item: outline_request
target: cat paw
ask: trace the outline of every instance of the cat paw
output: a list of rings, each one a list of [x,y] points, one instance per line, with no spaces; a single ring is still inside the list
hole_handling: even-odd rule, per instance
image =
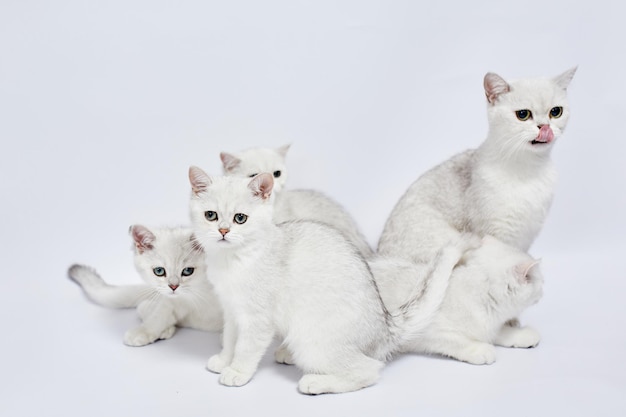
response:
[[[233,386],[237,387],[242,386],[246,384],[252,379],[253,373],[248,373],[240,372],[228,366],[222,369],[219,381],[222,385],[229,386]]]
[[[488,365],[494,363],[496,359],[496,351],[494,346],[489,344],[483,343],[475,343],[466,347],[459,355],[455,355],[454,357],[460,360],[471,364],[478,365]]]
[[[503,327],[497,337],[495,343],[500,346],[514,348],[531,348],[536,347],[539,343],[541,338],[539,332],[530,327],[514,328],[516,327],[503,326]]]
[[[157,339],[154,337],[144,329],[139,327],[127,331],[124,336],[124,343],[129,346],[136,346],[134,347],[144,346],[152,343]]]
[[[163,331],[159,337],[159,339],[165,340],[170,338],[174,335],[176,331],[176,327],[175,326],[171,326]]]
[[[277,363],[289,365],[293,365],[294,363],[292,355],[290,351],[285,346],[281,345],[275,352],[275,360]]]
[[[316,395],[333,392],[328,385],[328,378],[323,375],[310,374],[306,374],[299,380],[298,387],[299,392],[303,394],[312,395]]]
[[[227,363],[223,360],[219,354],[215,355],[208,359],[207,366],[206,366],[208,370],[214,373],[220,373],[227,367]]]

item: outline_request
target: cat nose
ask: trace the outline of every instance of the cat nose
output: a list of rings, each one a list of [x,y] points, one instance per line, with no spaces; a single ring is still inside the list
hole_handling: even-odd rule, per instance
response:
[[[173,290],[171,291],[175,291],[179,286],[180,285],[171,284],[167,285]]]
[[[227,228],[221,228],[217,230],[219,230],[220,234],[221,232],[222,236],[225,236],[229,231],[229,229]]]

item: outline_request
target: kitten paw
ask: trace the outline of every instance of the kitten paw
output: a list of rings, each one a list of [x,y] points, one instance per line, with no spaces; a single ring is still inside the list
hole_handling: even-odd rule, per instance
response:
[[[219,381],[222,385],[229,386],[233,386],[237,387],[242,386],[246,384],[252,379],[253,373],[246,373],[240,372],[228,366],[223,369],[220,376]]]
[[[206,366],[208,370],[214,373],[221,373],[227,366],[226,362],[223,360],[219,354],[216,354],[211,357],[208,361]]]
[[[127,331],[124,336],[124,343],[129,346],[136,346],[134,347],[144,346],[152,343],[157,339],[154,337],[144,329],[139,327]]]
[[[504,325],[500,331],[496,339],[495,343],[500,346],[514,348],[532,348],[538,345],[541,337],[538,331],[530,327],[512,327]]]
[[[171,326],[163,331],[159,337],[159,339],[165,340],[170,338],[174,335],[176,331],[176,327],[175,326]]]
[[[280,345],[278,349],[275,352],[275,360],[277,363],[289,365],[293,365],[294,363],[292,355],[288,348],[282,345]]]
[[[458,359],[465,362],[476,365],[488,365],[494,363],[496,359],[496,351],[494,346],[486,343],[474,343],[469,345],[458,355],[452,356]]]

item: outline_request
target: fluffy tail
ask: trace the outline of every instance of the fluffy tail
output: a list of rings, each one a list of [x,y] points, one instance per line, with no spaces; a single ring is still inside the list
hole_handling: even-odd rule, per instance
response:
[[[390,328],[393,340],[394,350],[398,350],[408,342],[419,337],[429,324],[431,324],[445,297],[452,272],[467,251],[477,248],[481,243],[479,238],[471,235],[462,235],[458,240],[454,241],[440,249],[433,260],[426,267],[426,272],[422,281],[423,285],[414,286],[407,302],[391,312],[392,322]],[[417,277],[405,277],[415,282]],[[410,271],[405,269],[403,273]]]
[[[147,285],[129,285],[115,286],[106,283],[95,270],[87,266],[75,264],[70,267],[68,271],[68,276],[80,286],[89,299],[100,305],[111,308],[127,308],[136,307],[143,300],[149,298],[151,288]]]

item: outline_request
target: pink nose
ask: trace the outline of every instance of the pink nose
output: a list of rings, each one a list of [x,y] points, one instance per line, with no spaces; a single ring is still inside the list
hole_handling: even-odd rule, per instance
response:
[[[229,231],[229,229],[225,228],[221,228],[217,230],[219,230],[220,234],[221,232],[222,236],[225,236]]]
[[[175,291],[179,286],[180,285],[175,285],[172,284],[168,285],[172,290],[173,291]]]

